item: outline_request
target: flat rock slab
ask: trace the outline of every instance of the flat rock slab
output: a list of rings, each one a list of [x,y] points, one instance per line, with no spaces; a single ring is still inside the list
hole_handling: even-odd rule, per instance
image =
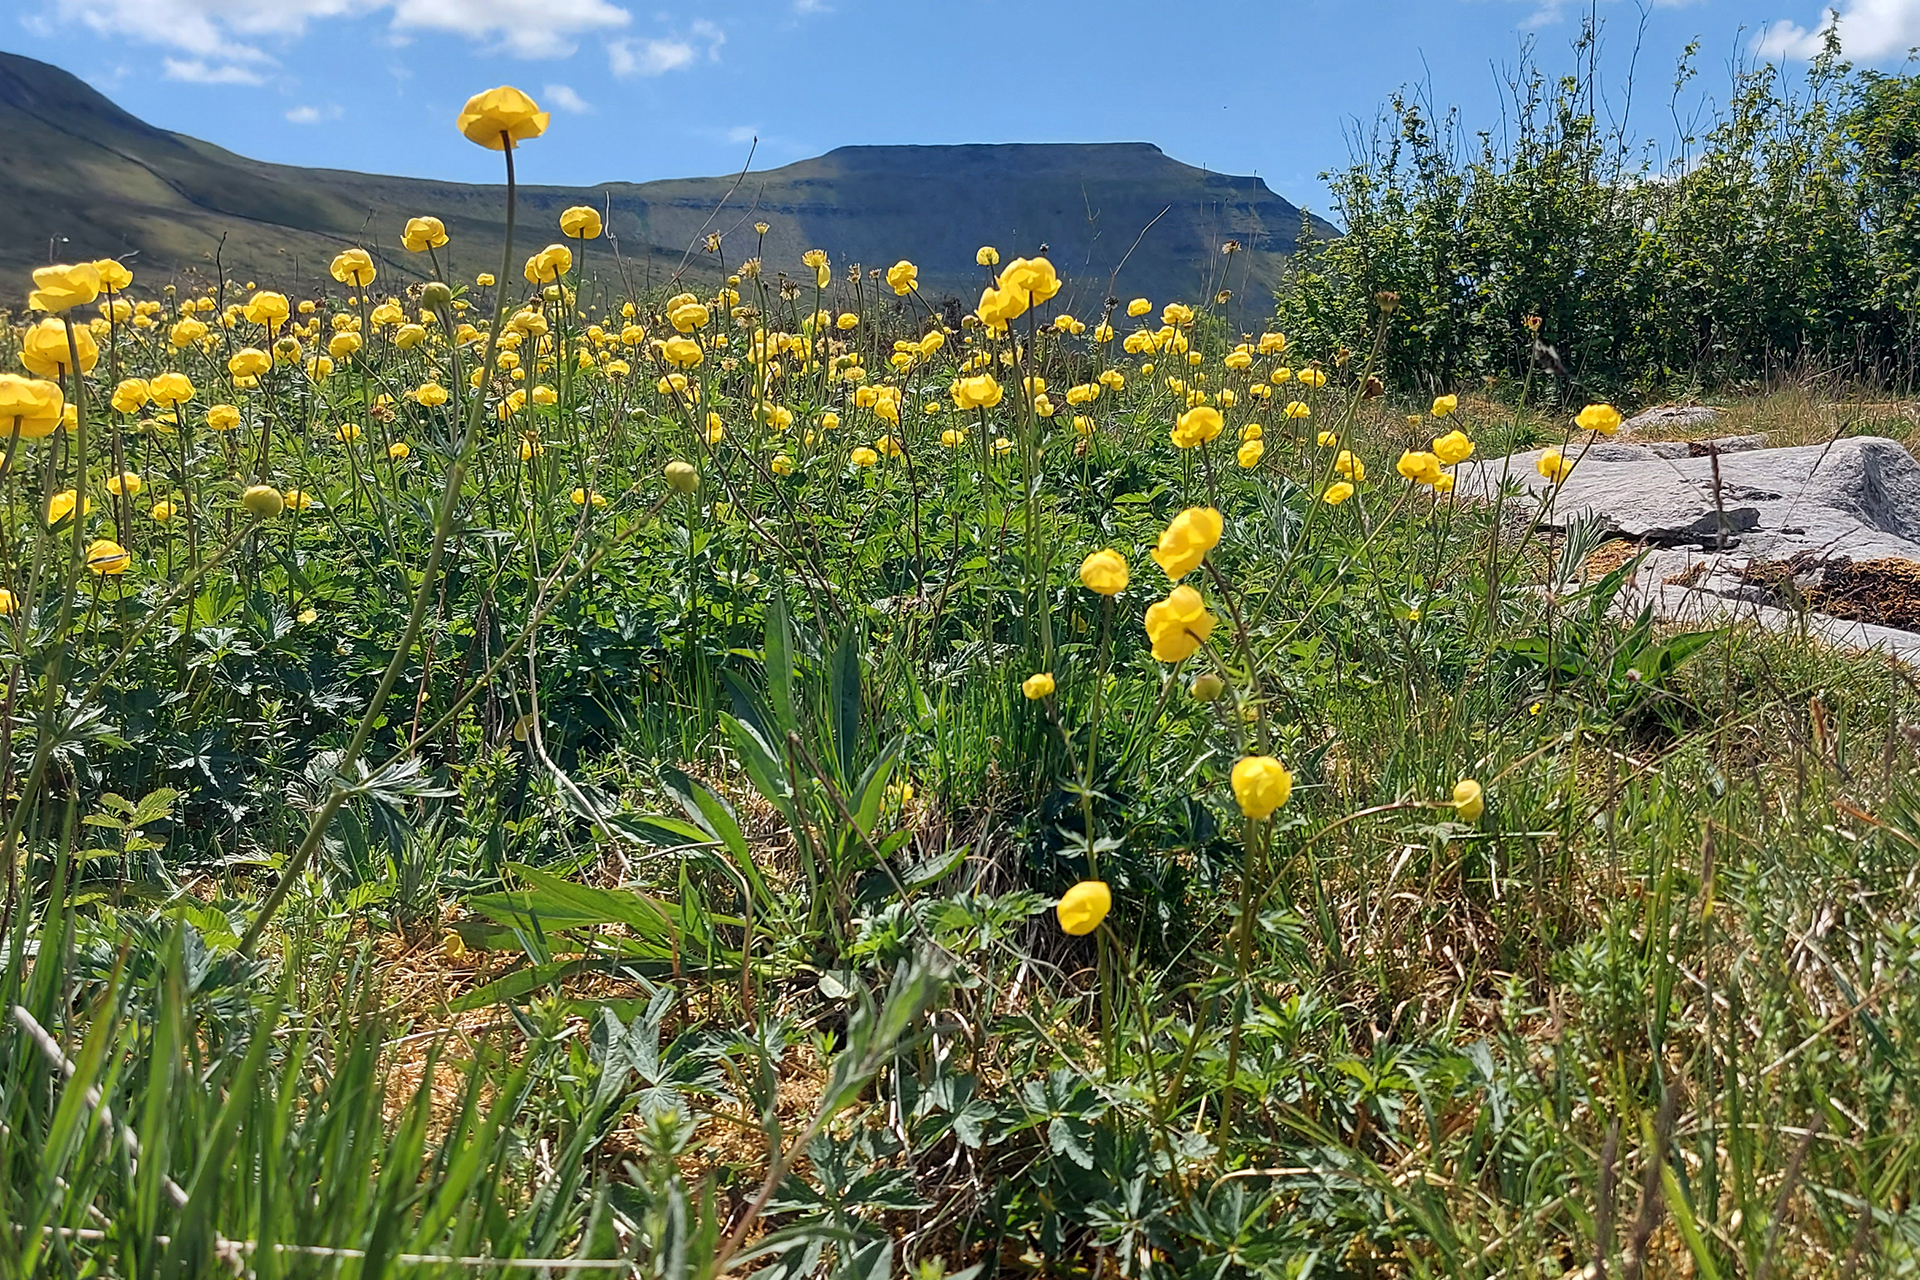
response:
[[[1717,423],[1724,415],[1724,410],[1708,406],[1663,405],[1646,410],[1624,421],[1620,429],[1629,434],[1650,430],[1665,430],[1690,428],[1701,425]]]
[[[1522,486],[1522,500],[1542,506],[1542,525],[1558,529],[1579,518],[1598,518],[1622,536],[1659,547],[1741,552],[1744,558],[1781,560],[1803,553],[1858,559],[1893,557],[1920,560],[1920,465],[1898,442],[1876,437],[1850,437],[1823,445],[1721,452],[1715,484],[1715,459],[1708,456],[1662,457],[1651,446],[1604,440],[1568,454],[1576,466],[1556,493],[1535,467],[1544,451],[1531,451],[1500,459],[1473,460],[1459,468],[1459,491],[1465,496],[1491,499],[1506,482]]]
[[[1652,548],[1618,603],[1630,612],[1649,604],[1662,620],[1697,626],[1745,620],[1780,631],[1803,628],[1835,646],[1883,650],[1920,662],[1920,634],[1821,614],[1782,609],[1776,594],[1753,580],[1751,566],[1801,557],[1805,563],[1896,559],[1920,562],[1920,465],[1903,446],[1881,437],[1852,437],[1822,445],[1722,450],[1716,462],[1712,456],[1666,456],[1654,446],[1605,439],[1568,455],[1577,459],[1573,472],[1556,490],[1535,469],[1544,450],[1470,462],[1458,468],[1460,493],[1489,501],[1505,487],[1513,500],[1536,508],[1542,528],[1563,529],[1576,519],[1597,518],[1620,535]]]

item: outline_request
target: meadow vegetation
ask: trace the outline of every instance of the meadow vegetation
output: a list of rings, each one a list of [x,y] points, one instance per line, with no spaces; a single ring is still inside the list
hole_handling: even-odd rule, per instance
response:
[[[718,288],[633,295],[584,207],[513,233],[494,272],[392,289],[368,254],[349,248],[312,297],[229,278],[146,282],[116,261],[46,267],[0,349],[1,565],[0,1273],[25,1276],[1142,1276],[1897,1275],[1919,1264],[1920,893],[1919,688],[1904,666],[1743,628],[1678,633],[1613,609],[1630,566],[1589,571],[1602,531],[1455,493],[1455,476],[1543,442],[1558,476],[1621,415],[1536,361],[1503,401],[1454,395],[1403,343],[1418,290],[1373,289],[1340,319],[1238,330],[1224,297],[1112,299],[1095,315],[1062,312],[1052,264],[980,248],[980,299],[958,325],[919,292],[914,265],[762,260],[759,227],[718,228],[702,245]],[[499,88],[469,102],[460,130],[504,158],[508,211],[548,121],[522,93]],[[437,274],[446,230],[423,210],[403,239]],[[1502,341],[1575,341],[1514,315]]]

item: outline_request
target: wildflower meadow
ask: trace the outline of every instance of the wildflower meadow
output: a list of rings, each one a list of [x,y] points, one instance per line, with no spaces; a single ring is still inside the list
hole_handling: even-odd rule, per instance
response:
[[[428,208],[382,233],[416,275],[348,246],[320,282],[149,275],[116,259],[50,265],[5,286],[25,301],[0,333],[0,1274],[25,1277],[736,1276],[1445,1277],[1904,1275],[1920,1264],[1920,891],[1919,684],[1902,663],[1745,625],[1670,626],[1620,603],[1635,557],[1603,555],[1604,529],[1554,518],[1552,492],[1621,427],[1616,407],[1528,364],[1495,399],[1389,357],[1408,313],[1386,287],[1290,326],[1265,299],[1068,293],[1063,265],[983,244],[976,292],[951,309],[922,291],[911,244],[892,263],[763,258],[767,222],[715,228],[665,288],[633,289],[589,204],[535,226],[515,206],[555,119],[506,86],[473,96],[445,143],[499,154],[507,246],[479,272]],[[1539,447],[1545,502],[1527,501],[1509,455]],[[1553,343],[1535,316],[1508,339]]]

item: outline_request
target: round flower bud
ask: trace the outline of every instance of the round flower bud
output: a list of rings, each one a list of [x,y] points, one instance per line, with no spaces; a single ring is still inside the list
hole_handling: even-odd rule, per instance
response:
[[[1077,883],[1064,894],[1057,905],[1056,914],[1062,930],[1068,934],[1078,936],[1092,933],[1111,911],[1112,897],[1108,884],[1097,880],[1088,880]]]
[[[699,486],[699,476],[697,470],[690,464],[684,461],[675,460],[667,464],[664,470],[665,477],[670,487],[679,493],[693,493]]]
[[[438,310],[451,304],[452,298],[451,289],[444,282],[432,281],[423,286],[420,295],[421,304],[426,308]]]
[[[1225,687],[1223,679],[1217,673],[1207,672],[1195,677],[1189,687],[1190,694],[1196,701],[1211,703],[1221,696]]]
[[[265,520],[279,515],[284,509],[285,503],[281,493],[270,485],[255,485],[246,489],[241,498],[242,506],[257,519]]]

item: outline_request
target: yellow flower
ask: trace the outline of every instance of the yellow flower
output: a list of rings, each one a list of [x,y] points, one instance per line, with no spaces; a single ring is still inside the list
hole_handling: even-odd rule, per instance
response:
[[[518,452],[519,457],[522,462],[529,462],[544,453],[544,446],[536,439],[528,437],[521,439]]]
[[[80,500],[75,490],[67,489],[55,493],[49,497],[46,510],[46,522],[50,525],[57,524],[73,515]],[[89,496],[80,507],[81,515],[87,514],[91,508],[91,500]]]
[[[863,446],[853,449],[850,455],[850,461],[856,466],[864,468],[873,466],[877,463],[879,455],[872,449]]]
[[[57,265],[38,268],[33,271],[34,288],[29,297],[28,306],[33,309],[57,314],[91,302],[99,295],[102,285],[99,268],[90,262],[73,265]]]
[[[1432,402],[1431,411],[1432,416],[1436,418],[1444,418],[1456,412],[1458,407],[1458,399],[1456,395],[1449,394],[1436,397]]]
[[[1536,471],[1551,483],[1557,484],[1565,480],[1572,468],[1572,463],[1568,460],[1556,449],[1547,449],[1536,462]]]
[[[1315,388],[1323,387],[1327,379],[1325,373],[1318,369],[1308,368],[1297,371],[1296,376],[1298,381],[1305,385]]]
[[[1044,672],[1031,675],[1024,680],[1021,687],[1024,696],[1030,700],[1040,700],[1055,692],[1056,683],[1052,673]]]
[[[217,404],[209,407],[206,419],[207,427],[216,431],[230,430],[240,425],[241,413],[237,406],[226,404]]]
[[[153,402],[162,406],[173,407],[192,399],[195,394],[193,385],[186,375],[174,372],[166,372],[155,376],[148,383]]]
[[[696,302],[686,302],[672,309],[668,315],[668,320],[680,334],[686,334],[706,326],[712,317],[709,308]]]
[[[314,504],[312,497],[300,489],[291,489],[283,492],[282,496],[286,507],[297,512],[306,510]]]
[[[1364,463],[1349,451],[1343,449],[1337,455],[1335,461],[1335,471],[1352,481],[1361,482],[1365,480],[1366,474]]]
[[[1595,431],[1603,435],[1612,435],[1621,425],[1622,417],[1612,405],[1603,403],[1586,406],[1576,417],[1576,424],[1583,429]]]
[[[998,264],[1000,260],[1000,255],[997,249],[991,246],[981,246],[976,253],[976,264],[990,267]]]
[[[949,428],[942,431],[940,438],[942,446],[952,449],[961,447],[966,442],[966,434],[960,430]]]
[[[1457,429],[1433,441],[1432,452],[1444,465],[1455,465],[1471,457],[1474,451],[1474,443],[1463,433]]]
[[[49,318],[28,329],[21,339],[20,361],[29,371],[45,378],[58,379],[64,377],[71,367],[75,348],[78,355],[80,373],[91,372],[98,360],[98,348],[89,328],[80,325],[74,328],[71,349],[65,324],[60,320]]]
[[[1080,571],[1081,580],[1088,589],[1104,596],[1114,596],[1125,590],[1129,581],[1129,570],[1126,560],[1117,552],[1111,549],[1103,549],[1089,554],[1083,561]]]
[[[206,335],[207,329],[205,324],[195,319],[185,318],[172,325],[169,330],[169,342],[177,349],[183,349],[194,344]]]
[[[570,492],[570,499],[574,506],[583,506],[590,502],[593,507],[601,508],[607,505],[607,500],[605,496],[597,492],[590,492],[577,486]]]
[[[430,249],[446,245],[449,239],[442,220],[436,217],[424,216],[408,219],[401,238],[403,247],[412,252],[424,252]]]
[[[352,423],[342,423],[337,428],[335,434],[336,439],[340,442],[350,444],[358,440],[363,434],[362,428],[358,424]]]
[[[575,206],[567,209],[560,215],[559,226],[563,234],[571,238],[582,239],[598,238],[603,229],[602,218],[598,211],[588,206]]]
[[[1181,414],[1171,433],[1172,442],[1181,449],[1191,448],[1215,438],[1221,433],[1225,422],[1218,409],[1208,405],[1199,405]]]
[[[108,492],[116,496],[134,497],[140,493],[143,487],[142,477],[132,472],[122,472],[106,479],[105,486]]]
[[[998,287],[1002,293],[1011,292],[1021,296],[1023,312],[1027,307],[1048,301],[1058,293],[1061,287],[1061,282],[1050,262],[1044,258],[1017,258],[1002,270],[998,278]]]
[[[57,383],[10,373],[0,373],[0,437],[10,436],[17,427],[21,438],[35,439],[47,436],[62,424],[65,395]]]
[[[1338,505],[1352,497],[1355,492],[1355,485],[1346,481],[1338,481],[1328,486],[1322,496],[1322,500],[1329,505]]]
[[[130,555],[123,547],[109,539],[99,539],[90,543],[85,552],[87,566],[93,573],[104,575],[119,575],[124,573],[130,565]]]
[[[549,124],[549,114],[541,111],[530,97],[515,87],[503,86],[475,95],[468,100],[456,121],[456,127],[469,140],[493,150],[503,150],[519,142],[541,136]]]
[[[424,344],[429,336],[425,327],[419,324],[408,323],[400,325],[393,335],[394,346],[401,350],[411,350]]]
[[[703,351],[697,342],[683,337],[676,337],[667,341],[661,346],[660,354],[667,363],[679,369],[690,369],[700,364],[703,358]]]
[[[1250,469],[1258,465],[1264,453],[1264,445],[1262,440],[1255,438],[1243,442],[1236,453],[1236,460],[1242,469]]]
[[[532,389],[531,398],[536,405],[549,406],[557,403],[558,396],[556,391],[551,387],[541,383]]]
[[[949,393],[957,407],[963,410],[993,408],[1001,402],[1004,389],[992,375],[983,373],[974,376],[959,378],[950,384]]]
[[[699,476],[697,471],[692,465],[680,460],[668,462],[663,473],[670,487],[679,493],[690,494],[699,487]]]
[[[1288,338],[1283,334],[1272,332],[1264,332],[1257,345],[1258,352],[1263,355],[1283,354],[1287,350]]]
[[[109,258],[95,261],[92,265],[99,274],[102,288],[112,291],[124,290],[131,285],[133,278],[132,272],[117,260]]]
[[[270,485],[258,484],[246,488],[241,497],[241,505],[257,519],[264,520],[276,517],[284,511],[286,503],[282,494]]]
[[[1304,419],[1311,416],[1311,408],[1301,401],[1292,401],[1285,406],[1284,415],[1290,420]]]
[[[1200,593],[1190,586],[1183,584],[1174,588],[1167,598],[1148,605],[1143,622],[1150,639],[1154,659],[1164,663],[1176,663],[1190,657],[1211,634],[1217,620],[1206,608]]]
[[[1095,879],[1076,883],[1061,898],[1056,908],[1057,919],[1063,932],[1075,936],[1083,936],[1093,932],[1110,913],[1112,902],[1111,891],[1106,883]]]
[[[362,288],[372,283],[377,274],[370,254],[362,248],[350,248],[335,256],[330,265],[330,273],[335,280],[343,284]]]
[[[426,382],[415,389],[414,396],[416,402],[425,407],[437,407],[448,402],[449,394],[445,388],[434,382]]]
[[[274,329],[291,315],[289,303],[285,296],[276,292],[263,291],[253,294],[243,308],[243,313],[248,322]]]
[[[246,378],[257,377],[271,369],[272,359],[266,352],[250,347],[241,349],[228,359],[227,366],[230,374],[237,378]]]
[[[1129,302],[1126,314],[1130,317],[1139,317],[1145,315],[1152,310],[1152,305],[1147,298],[1135,298]]]
[[[1396,463],[1396,471],[1410,482],[1431,485],[1440,475],[1440,461],[1434,454],[1421,451],[1405,451]]]
[[[172,520],[179,510],[178,505],[171,501],[163,500],[155,503],[150,509],[149,514],[151,519],[157,523],[164,524]]]
[[[836,327],[842,331],[849,331],[857,327],[859,323],[859,317],[853,313],[841,313],[836,322]]]
[[[1183,304],[1177,303],[1170,303],[1162,311],[1162,325],[1179,327],[1192,324],[1194,314],[1191,308]]]
[[[396,461],[403,461],[410,456],[410,446],[404,442],[395,442],[389,446],[387,453],[390,459]]]
[[[1484,793],[1481,784],[1474,780],[1466,779],[1456,783],[1452,791],[1452,803],[1458,815],[1465,820],[1470,822],[1479,819],[1484,809]]]
[[[495,278],[492,273],[482,272],[476,276],[475,282],[478,287],[485,288],[491,287],[496,283]]]
[[[900,297],[917,290],[917,268],[912,262],[902,259],[886,270],[885,277],[888,286]]]
[[[1431,482],[1432,486],[1436,493],[1447,493],[1453,490],[1456,482],[1453,474],[1443,472],[1435,477]]]
[[[357,332],[343,331],[334,334],[328,343],[328,354],[335,360],[344,360],[360,350],[362,343],[361,337]]]
[[[790,475],[795,468],[792,459],[787,454],[778,454],[770,461],[770,468],[774,474],[782,476]]]
[[[1238,761],[1231,771],[1231,781],[1236,800],[1244,815],[1255,820],[1265,820],[1288,801],[1292,787],[1292,775],[1278,760],[1270,756],[1248,756]]]
[[[1224,527],[1222,513],[1212,508],[1190,508],[1177,515],[1162,534],[1156,547],[1150,554],[1171,580],[1177,582],[1198,567],[1220,540]]]
[[[532,283],[555,283],[572,268],[572,252],[565,244],[554,244],[528,258],[524,267],[525,278]]]

